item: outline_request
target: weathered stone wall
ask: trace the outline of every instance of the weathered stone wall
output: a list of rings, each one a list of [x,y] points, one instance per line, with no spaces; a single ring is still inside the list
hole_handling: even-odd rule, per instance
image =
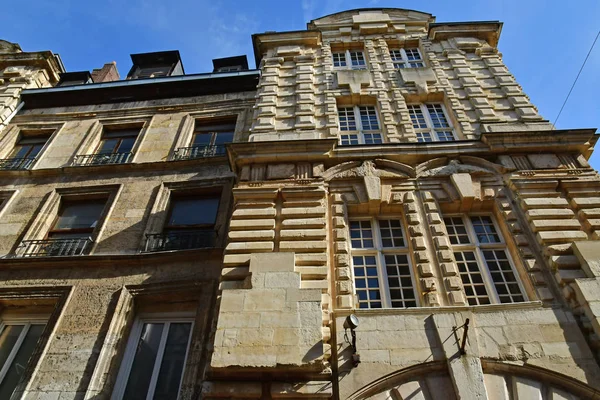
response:
[[[196,318],[183,378],[180,398],[192,399],[197,397],[205,377],[213,341],[217,292],[231,207],[231,188],[234,177],[225,157],[170,162],[174,149],[189,144],[196,118],[233,117],[237,119],[236,140],[249,128],[248,108],[253,100],[252,92],[179,99],[44,109],[27,109],[16,115],[7,129],[0,133],[1,152],[11,151],[21,130],[41,130],[54,132],[31,171],[0,171],[0,195],[9,199],[0,213],[0,252],[3,256],[0,272],[0,299],[4,313],[40,313],[40,298],[46,298],[44,309],[54,310],[43,336],[43,341],[25,373],[27,377],[16,391],[28,398],[110,398],[133,322],[139,313],[190,311]],[[88,191],[109,193],[109,207],[96,232],[90,256],[28,258],[18,257],[23,239],[43,238],[57,213],[56,200],[65,194],[85,195]],[[159,233],[164,222],[170,190],[216,188],[222,195],[215,226],[217,237],[214,249],[143,253],[147,233]],[[82,167],[72,165],[76,155],[93,153],[99,141],[103,124],[133,124],[141,128],[131,163]],[[61,296],[45,293],[61,287]]]
[[[55,55],[48,51],[40,52],[22,52],[18,44],[0,40],[0,133],[10,122],[11,117],[14,115],[20,102],[20,95],[23,89],[39,88],[51,86],[58,82],[60,72],[64,72]]]
[[[408,113],[407,103],[436,102],[445,104],[459,139],[477,139],[482,132],[491,130],[526,129],[550,129],[551,125],[541,117],[503,63],[495,40],[478,38],[477,29],[448,36],[436,35],[428,29],[432,17],[414,12],[410,17],[405,11],[387,9],[381,12],[344,12],[312,22],[308,33],[288,34],[282,42],[283,34],[263,34],[260,38],[262,76],[258,86],[258,93],[250,141],[326,138],[339,138],[336,103],[345,105],[374,104],[378,110],[380,124],[387,142],[416,142],[417,138]],[[388,49],[404,47],[419,47],[426,67],[395,70]],[[346,49],[362,50],[366,56],[367,70],[333,68],[332,48],[342,51]]]
[[[559,309],[542,309],[534,305],[518,305],[504,306],[499,305],[477,308],[437,308],[408,311],[401,313],[391,311],[356,311],[361,323],[357,331],[357,348],[361,361],[357,368],[352,368],[351,350],[343,335],[348,333],[341,328],[345,317],[340,317],[336,320],[340,382],[340,398],[347,398],[355,392],[380,378],[399,370],[435,361],[447,362],[451,371],[449,383],[452,392],[452,380],[458,380],[456,386],[475,391],[480,387],[492,398],[496,393],[484,383],[481,364],[476,371],[465,369],[465,359],[478,358],[543,367],[583,381],[594,382],[600,377],[600,371],[573,316]],[[462,326],[466,318],[470,319],[466,355],[460,356],[459,352],[463,331]],[[434,391],[426,399],[444,395],[444,390],[434,387]],[[479,398],[475,394],[462,394],[464,398]],[[421,380],[429,373],[423,368]],[[453,360],[458,361],[458,366],[452,366]],[[386,392],[395,386],[390,384]],[[457,327],[454,335],[452,327]],[[467,379],[473,380],[467,385]]]

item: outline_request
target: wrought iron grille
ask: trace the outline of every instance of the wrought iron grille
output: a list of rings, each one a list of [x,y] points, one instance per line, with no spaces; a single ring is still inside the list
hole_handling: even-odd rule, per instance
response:
[[[75,157],[74,164],[79,166],[98,165],[119,164],[128,163],[132,155],[132,152],[125,152],[121,153],[99,154],[82,155],[78,155]]]
[[[222,156],[226,155],[226,150],[225,146],[221,144],[222,145],[210,145],[202,146],[184,147],[176,149],[173,156],[173,160],[186,160],[191,159],[213,157]]]
[[[24,240],[21,246],[23,249],[20,256],[27,257],[37,257],[60,256],[76,256],[84,254],[93,240],[89,237],[83,237],[79,238],[57,239],[33,240]]]
[[[216,239],[216,232],[209,230],[194,230],[192,231],[184,231],[170,232],[155,234],[146,234],[147,238],[145,252],[150,252],[176,250],[180,250],[206,248],[214,247]]]
[[[35,158],[13,158],[11,159],[0,159],[0,170],[25,170],[30,169],[36,160]]]

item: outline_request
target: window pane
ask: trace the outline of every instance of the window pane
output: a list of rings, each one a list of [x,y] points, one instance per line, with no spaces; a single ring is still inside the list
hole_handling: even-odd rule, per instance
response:
[[[488,268],[491,274],[495,289],[498,294],[501,303],[508,303],[525,301],[522,294],[505,251],[503,250],[488,250],[482,252]]]
[[[408,262],[408,256],[404,254],[405,255],[386,255],[385,258],[386,269],[388,276],[388,282],[392,307],[412,307],[416,306],[416,302],[412,280],[410,272],[410,266]]]
[[[380,231],[382,242],[383,247],[405,247],[405,244],[402,231],[401,224],[399,220],[379,220]]]
[[[470,242],[465,225],[461,217],[445,217],[444,220],[451,244],[455,245],[458,244],[469,244]]]
[[[364,134],[365,144],[382,144],[383,142],[382,137],[380,133],[366,133]]]
[[[31,149],[28,155],[26,156],[29,158],[33,158],[37,157],[37,156],[41,150],[43,148],[44,144],[35,144],[37,145],[32,145]]]
[[[350,54],[351,64],[353,68],[360,69],[364,68],[366,66],[366,62],[362,51],[351,51]]]
[[[154,399],[169,400],[176,400],[178,393],[185,359],[192,323],[171,323],[169,329],[168,335],[154,395]]]
[[[410,115],[413,126],[416,129],[426,129],[427,127],[426,121],[421,109],[422,108],[418,105],[408,105],[409,115]]]
[[[374,248],[373,239],[373,235],[370,221],[350,221],[350,232],[352,248]]]
[[[436,131],[438,138],[439,141],[454,141],[455,139],[454,135],[452,131],[442,131],[436,130]]]
[[[222,144],[234,142],[233,141],[234,132],[232,131],[230,132],[220,132],[216,133],[216,136],[214,144],[217,145]]]
[[[369,106],[363,106],[359,108],[362,127],[363,130],[379,130],[379,126],[376,112],[375,107]]]
[[[154,366],[156,359],[164,325],[163,323],[146,323],[143,327],[140,339],[137,345],[133,362],[129,376],[123,399],[140,400],[145,400],[148,392]]]
[[[427,109],[433,124],[433,128],[445,128],[449,127],[449,125],[442,108],[441,104],[427,104]]]
[[[357,130],[356,127],[356,121],[353,109],[352,107],[340,107],[338,110],[338,115],[340,126],[340,131],[353,131]]]
[[[121,139],[121,142],[115,152],[120,153],[126,153],[131,152],[132,149],[136,139],[135,137],[127,137],[129,138],[125,138]]]
[[[116,151],[115,150],[118,144],[119,140],[118,138],[113,138],[109,139],[103,139],[101,142],[97,152],[99,154],[111,154]]]
[[[393,49],[395,50],[390,50],[390,56],[392,60],[392,61],[397,62],[403,61],[402,60],[401,50],[397,49]]]
[[[22,146],[17,146],[13,151],[10,158],[24,158],[28,157],[28,156],[31,151],[33,147],[32,145],[20,145]]]
[[[170,226],[180,226],[205,225],[214,224],[216,218],[219,202],[219,198],[202,198],[184,197],[182,198],[176,198],[172,199],[170,218],[167,225]]]
[[[0,369],[4,366],[16,342],[24,327],[24,325],[6,325],[0,335]]]
[[[11,365],[0,386],[0,399],[9,399],[26,369],[28,363],[31,356],[44,329],[45,325],[31,325]]]
[[[343,134],[345,135],[340,135],[340,144],[343,145],[358,145],[359,143],[359,138],[358,134]]]
[[[145,78],[165,76],[169,73],[171,69],[171,64],[166,66],[144,67],[142,68],[138,67],[137,78]]]
[[[474,305],[489,304],[490,302],[488,294],[474,253],[470,251],[465,251],[463,252],[454,252],[454,255],[459,272],[463,285],[467,299],[470,305]]]
[[[491,217],[487,216],[472,216],[471,220],[478,242],[482,244],[493,243],[498,243],[501,241],[499,236],[492,221]]]
[[[407,48],[409,49],[405,49],[406,54],[409,61],[420,61],[421,59],[421,57],[418,49],[414,48]]]
[[[431,142],[433,141],[430,133],[428,132],[417,132],[416,134],[418,143],[419,142]]]
[[[193,139],[192,146],[203,146],[210,145],[211,143],[212,137],[212,133],[198,133],[194,135]]]
[[[377,269],[375,257],[371,256],[353,256],[353,267],[355,279],[355,283],[356,291],[359,303],[359,308],[380,308],[382,307]]]
[[[103,200],[97,200],[83,201],[75,203],[67,203],[63,204],[60,214],[53,228],[54,229],[72,229],[95,228],[107,200],[101,199]]]
[[[334,67],[341,67],[346,66],[345,53],[333,53],[332,55]]]

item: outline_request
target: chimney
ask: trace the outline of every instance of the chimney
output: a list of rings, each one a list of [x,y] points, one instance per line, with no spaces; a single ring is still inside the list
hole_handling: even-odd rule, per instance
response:
[[[120,80],[120,76],[117,69],[115,60],[111,63],[107,63],[100,69],[94,69],[91,74],[94,82],[95,83],[107,82]]]

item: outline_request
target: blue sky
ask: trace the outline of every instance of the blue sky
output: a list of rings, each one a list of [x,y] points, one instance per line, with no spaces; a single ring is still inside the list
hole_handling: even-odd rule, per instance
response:
[[[600,0],[496,0],[492,1],[474,0],[407,0],[403,1],[369,0],[362,1],[346,0],[256,0],[252,1],[188,0],[183,1],[145,0],[100,0],[84,2],[72,0],[34,1],[11,2],[10,7],[4,7],[0,38],[19,43],[24,51],[50,50],[60,54],[68,71],[90,70],[116,60],[121,76],[125,76],[131,66],[129,54],[134,53],[176,49],[180,50],[186,73],[210,72],[213,58],[246,54],[253,66],[251,33],[305,29],[308,20],[347,9],[370,7],[398,7],[428,12],[436,16],[438,22],[478,20],[501,20],[504,25],[499,47],[510,70],[546,119],[553,122],[600,26]],[[558,129],[600,127],[600,102],[597,95],[600,89],[600,41],[592,54],[557,124]],[[592,158],[592,165],[600,170],[600,146]]]

